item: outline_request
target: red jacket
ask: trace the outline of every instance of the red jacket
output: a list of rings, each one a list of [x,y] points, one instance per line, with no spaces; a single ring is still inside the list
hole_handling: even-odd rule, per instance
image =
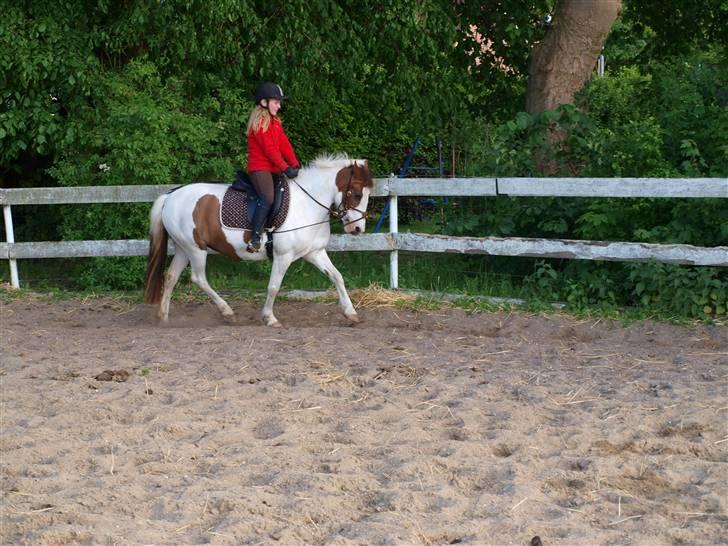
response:
[[[248,172],[257,171],[266,171],[276,173],[284,171],[288,166],[299,167],[299,162],[278,118],[273,116],[267,131],[257,130],[247,135],[248,147],[248,161],[247,168]]]

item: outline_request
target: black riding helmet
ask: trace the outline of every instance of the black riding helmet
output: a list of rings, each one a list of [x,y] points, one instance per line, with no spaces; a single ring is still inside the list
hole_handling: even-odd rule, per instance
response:
[[[273,99],[282,100],[288,98],[283,93],[282,87],[272,82],[264,82],[256,88],[255,95],[255,101],[258,105],[262,99]]]

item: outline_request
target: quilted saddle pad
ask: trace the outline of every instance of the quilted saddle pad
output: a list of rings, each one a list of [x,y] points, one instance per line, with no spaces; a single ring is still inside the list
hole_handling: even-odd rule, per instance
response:
[[[248,208],[250,203],[245,192],[231,188],[228,188],[225,193],[221,207],[220,218],[222,223],[226,228],[233,229],[249,230],[252,227],[250,221],[252,214],[249,214]],[[289,207],[290,197],[290,193],[287,182],[280,187],[281,197],[280,206],[272,221],[268,225],[273,229],[277,229],[286,219]]]

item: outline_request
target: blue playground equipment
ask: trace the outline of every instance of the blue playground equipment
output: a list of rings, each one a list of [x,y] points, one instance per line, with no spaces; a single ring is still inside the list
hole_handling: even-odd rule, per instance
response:
[[[438,171],[440,178],[444,177],[444,164],[442,156],[442,144],[439,134],[436,135],[436,143],[438,162],[438,167],[412,167],[411,164],[423,136],[421,132],[417,137],[413,145],[411,150],[403,163],[397,176],[399,178],[406,178],[409,171]],[[389,212],[389,201],[387,201],[384,206],[373,232],[378,233],[385,218]]]

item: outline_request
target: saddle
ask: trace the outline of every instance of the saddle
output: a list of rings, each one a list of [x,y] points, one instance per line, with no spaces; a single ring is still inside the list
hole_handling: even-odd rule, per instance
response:
[[[252,226],[252,220],[255,210],[260,204],[259,198],[246,172],[238,171],[235,180],[225,193],[221,207],[221,222],[226,228],[233,229],[250,230]],[[282,175],[274,175],[274,200],[265,225],[265,229],[277,229],[284,221],[288,213],[290,192],[287,179]]]

